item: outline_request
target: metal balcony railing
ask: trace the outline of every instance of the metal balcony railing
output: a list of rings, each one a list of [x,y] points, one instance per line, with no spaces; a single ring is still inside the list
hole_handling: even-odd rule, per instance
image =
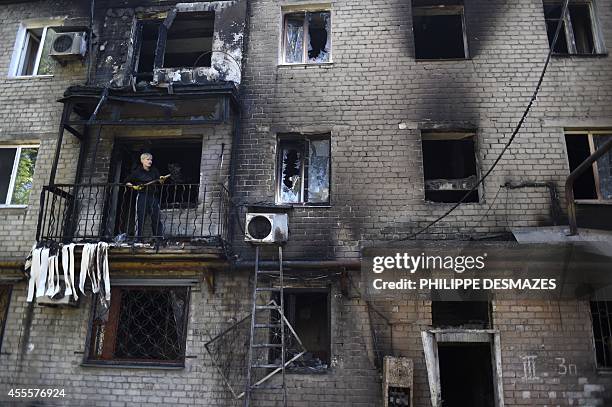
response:
[[[145,186],[138,190],[124,184],[110,184],[59,184],[43,187],[37,231],[37,241],[52,241],[66,243],[70,242],[77,243],[89,241],[114,241],[118,243],[128,243],[163,239],[168,240],[195,241],[220,245],[228,241],[229,194],[227,189],[222,185],[203,186],[198,184],[170,184]]]

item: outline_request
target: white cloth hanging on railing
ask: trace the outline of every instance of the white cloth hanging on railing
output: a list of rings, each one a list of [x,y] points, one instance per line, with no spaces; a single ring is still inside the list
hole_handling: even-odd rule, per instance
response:
[[[41,249],[40,264],[40,270],[37,281],[36,286],[36,297],[41,297],[45,295],[45,290],[47,278],[49,263],[49,255],[50,249],[46,248]]]
[[[28,291],[26,301],[31,303],[34,297],[36,284],[40,273],[40,261],[41,253],[42,249],[37,249],[35,244],[32,249],[32,258],[30,268],[30,276],[28,286]]]
[[[104,242],[99,242],[97,248],[97,275],[99,280],[102,279],[104,284],[103,288],[104,294],[106,301],[110,301],[111,296],[110,277],[109,273],[108,252],[108,244]]]
[[[60,273],[63,272],[65,287],[64,296],[73,296],[76,301],[78,297],[75,279],[75,265],[74,256],[75,244],[63,245],[56,255],[50,255],[50,249],[33,246],[29,263],[30,271],[26,301],[31,303],[34,297],[40,297],[45,296],[52,297],[58,294],[61,289],[60,281],[61,281]],[[109,244],[104,242],[83,244],[82,249],[78,288],[85,296],[85,281],[89,278],[93,293],[101,293],[106,301],[110,301],[111,295],[110,272],[109,268],[108,253]],[[60,272],[60,257],[62,270]]]

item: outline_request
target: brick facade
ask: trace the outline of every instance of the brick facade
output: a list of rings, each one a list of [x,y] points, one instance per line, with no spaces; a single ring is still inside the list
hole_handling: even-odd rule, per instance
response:
[[[541,1],[465,1],[465,16],[470,60],[418,61],[414,58],[411,3],[399,0],[331,1],[333,63],[318,65],[278,66],[282,8],[309,2],[254,0],[248,2],[239,96],[241,105],[239,144],[234,146],[232,117],[225,123],[201,126],[105,127],[95,158],[89,143],[82,181],[107,182],[115,141],[127,137],[203,137],[200,179],[206,186],[228,181],[235,170],[232,257],[215,272],[215,292],[208,290],[201,271],[213,266],[203,261],[198,273],[155,271],[155,259],[139,270],[112,271],[112,279],[194,277],[201,281],[191,288],[185,368],[173,370],[82,367],[91,311],[91,296],[81,301],[78,308],[49,308],[25,303],[26,282],[14,283],[0,356],[0,399],[4,404],[9,387],[57,387],[66,389],[60,405],[185,405],[236,406],[203,344],[250,312],[252,271],[231,267],[232,261],[249,262],[255,251],[243,241],[244,214],[251,206],[275,204],[277,135],[291,133],[331,135],[331,204],[323,207],[295,205],[289,212],[290,239],[284,250],[288,261],[358,260],[361,248],[406,237],[448,210],[451,204],[426,202],[424,196],[421,136],[422,130],[475,130],[478,168],[481,174],[493,164],[529,101],[549,49]],[[562,195],[569,170],[563,129],[612,129],[612,66],[607,55],[588,57],[553,57],[538,98],[519,136],[482,187],[480,203],[466,203],[419,238],[430,240],[462,240],[505,236],[514,227],[552,225],[552,202],[547,188],[501,188],[505,183],[552,183]],[[288,374],[288,406],[381,406],[382,384],[371,330],[382,332],[385,350],[414,360],[414,405],[428,407],[431,403],[421,332],[432,327],[430,301],[365,301],[356,285],[346,288],[339,275],[344,269],[328,268],[320,281],[294,285],[330,288],[331,366],[324,374]],[[595,368],[592,326],[588,301],[510,301],[492,303],[492,327],[499,332],[505,406],[604,406],[612,403],[612,380]],[[41,142],[28,208],[0,208],[0,262],[21,262],[34,242],[41,187],[47,184],[63,105],[55,102],[69,86],[85,84],[87,66],[76,62],[57,70],[53,77],[21,79],[6,78],[19,22],[68,15],[75,25],[88,26],[89,6],[67,0],[2,4],[0,30],[8,40],[0,41],[0,144]],[[92,85],[127,86],[133,47],[131,36],[137,14],[167,11],[177,2],[126,2],[97,4],[93,30],[97,34]],[[59,162],[57,182],[74,182],[80,143],[66,133]],[[605,45],[612,48],[612,0],[594,2]],[[282,405],[278,392],[255,393],[255,406]],[[534,363],[535,375],[527,374],[526,362]],[[222,143],[226,160],[218,171]],[[358,273],[350,271],[352,281],[359,281]],[[17,274],[7,266],[6,276]]]

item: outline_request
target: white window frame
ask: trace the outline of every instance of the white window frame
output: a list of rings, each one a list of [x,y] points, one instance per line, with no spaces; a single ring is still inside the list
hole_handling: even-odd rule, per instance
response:
[[[569,2],[568,9],[564,16],[562,16],[563,22],[563,29],[565,34],[567,53],[558,53],[553,51],[553,55],[571,55],[575,56],[590,55],[605,55],[607,51],[604,45],[603,38],[595,9],[596,5],[594,0],[578,0]],[[591,29],[595,50],[595,54],[586,54],[578,53],[573,28],[569,11],[569,7],[573,5],[584,5],[588,6],[591,23]],[[545,0],[543,4],[546,5],[562,5],[564,1]]]
[[[312,66],[333,64],[333,15],[330,3],[324,4],[314,4],[306,5],[286,6],[282,7],[281,14],[279,44],[279,55],[278,64],[281,66],[293,66],[314,65]],[[308,27],[308,20],[305,15],[304,24],[304,40],[302,62],[285,62],[285,56],[287,19],[286,18],[287,14],[303,13],[305,14],[316,12],[329,12],[330,16],[329,39],[330,46],[329,53],[329,60],[325,62],[308,62],[308,54],[307,39],[309,42]]]
[[[20,144],[16,145],[0,145],[0,149],[17,149],[14,160],[9,182],[9,186],[7,192],[7,196],[6,200],[10,202],[12,201],[16,178],[22,149],[34,148],[38,149],[41,147],[37,144]],[[25,204],[13,204],[4,202],[5,203],[0,203],[0,208],[25,208],[29,205]]]
[[[20,23],[17,33],[8,72],[8,78],[26,79],[31,78],[49,78],[55,76],[52,74],[37,74],[42,56],[42,53],[48,30],[50,28],[61,26],[64,24],[63,20],[46,20],[43,22],[39,21],[27,23]],[[23,68],[24,59],[27,51],[27,46],[31,36],[30,31],[35,29],[41,29],[43,30],[34,65],[33,74],[29,75],[20,75]]]

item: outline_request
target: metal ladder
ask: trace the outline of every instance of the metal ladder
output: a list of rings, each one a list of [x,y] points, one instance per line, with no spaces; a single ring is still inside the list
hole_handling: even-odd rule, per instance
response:
[[[283,396],[283,406],[287,406],[287,395],[285,379],[286,350],[285,335],[283,265],[283,251],[282,246],[278,244],[278,270],[260,270],[260,246],[257,245],[255,255],[255,267],[250,334],[250,343],[248,357],[248,365],[244,404],[245,407],[249,407],[253,391],[259,389],[275,389],[282,390]],[[259,363],[254,362],[254,353],[258,350],[268,350],[271,349],[281,349],[281,364]],[[273,301],[262,304],[257,303],[258,293],[279,293],[280,305]],[[261,383],[280,369],[282,381],[281,385],[270,385]],[[253,383],[253,371],[275,369],[262,380]],[[281,343],[270,343],[270,329],[280,329],[280,337]],[[262,343],[256,343],[256,333],[263,329],[267,330],[266,341]],[[278,278],[278,286],[274,287],[270,284],[263,286],[263,280],[271,280],[264,277]],[[266,323],[258,323],[258,316],[267,316]],[[278,323],[272,323],[274,314],[277,313]]]

